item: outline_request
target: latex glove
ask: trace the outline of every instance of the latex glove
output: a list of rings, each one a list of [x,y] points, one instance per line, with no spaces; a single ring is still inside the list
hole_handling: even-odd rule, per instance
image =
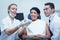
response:
[[[26,20],[26,19],[22,22],[21,23],[19,26],[20,27],[25,26],[29,26],[27,25],[31,24],[32,21],[30,20]]]

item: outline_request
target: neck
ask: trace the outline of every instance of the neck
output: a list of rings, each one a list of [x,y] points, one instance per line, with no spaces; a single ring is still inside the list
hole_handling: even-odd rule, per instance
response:
[[[49,19],[53,14],[55,13],[51,13],[49,16]]]
[[[33,22],[37,20],[37,19],[31,21],[33,21]]]
[[[12,24],[14,22],[14,18],[10,17]]]
[[[53,18],[55,14],[54,13],[50,15],[49,18],[51,21],[52,19]]]

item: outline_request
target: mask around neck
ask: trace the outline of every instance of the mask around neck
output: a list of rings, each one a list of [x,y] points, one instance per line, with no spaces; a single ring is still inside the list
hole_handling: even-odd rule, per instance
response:
[[[13,18],[17,15],[16,14],[10,13],[9,12],[9,16]]]

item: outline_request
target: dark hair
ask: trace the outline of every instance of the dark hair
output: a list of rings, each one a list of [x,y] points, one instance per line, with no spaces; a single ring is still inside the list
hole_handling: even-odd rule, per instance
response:
[[[55,9],[55,7],[54,3],[49,2],[44,4],[46,5],[44,6],[49,5],[50,5],[51,10],[52,9]]]
[[[32,7],[30,10],[31,13],[31,10],[35,10],[38,14],[40,14],[40,10],[36,7]]]
[[[16,5],[17,6],[16,4],[10,4],[8,7],[8,11],[10,9],[12,5]],[[8,12],[9,14],[9,11]]]

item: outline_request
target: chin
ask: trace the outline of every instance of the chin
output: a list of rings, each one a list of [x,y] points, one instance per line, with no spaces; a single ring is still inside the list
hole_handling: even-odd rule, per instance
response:
[[[45,16],[48,17],[48,15],[49,14],[45,13]]]
[[[50,16],[45,16],[48,17]]]
[[[31,19],[34,20],[36,19]]]
[[[44,16],[49,17],[47,15]]]

